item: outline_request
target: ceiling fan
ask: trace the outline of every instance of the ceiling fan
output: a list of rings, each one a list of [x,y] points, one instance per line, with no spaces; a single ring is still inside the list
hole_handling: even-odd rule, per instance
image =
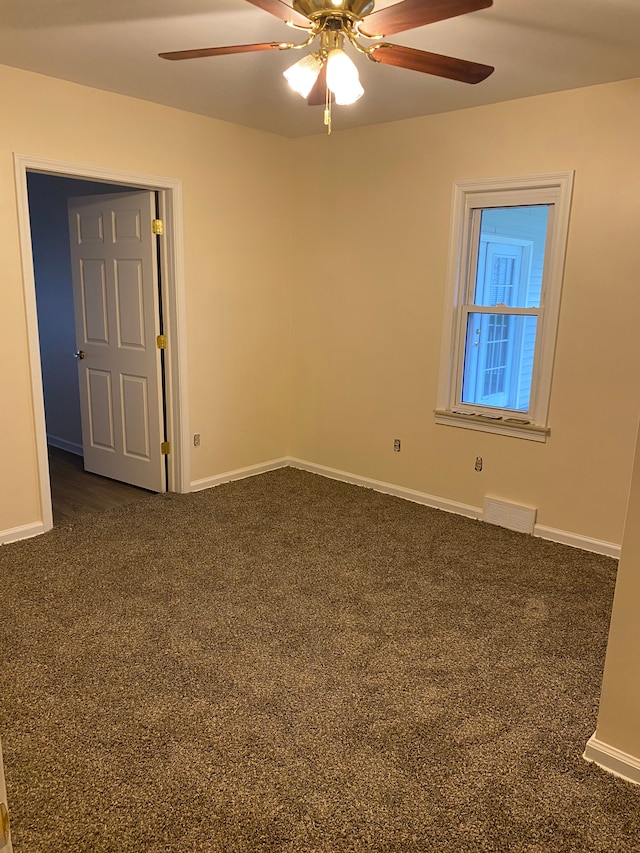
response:
[[[373,0],[292,0],[292,7],[281,0],[247,0],[307,36],[301,43],[275,42],[226,46],[159,53],[161,59],[180,60],[268,50],[301,50],[319,39],[316,49],[288,68],[284,74],[290,86],[307,100],[308,105],[325,105],[325,123],[331,131],[331,102],[342,104],[354,103],[363,93],[356,66],[344,51],[345,40],[372,61],[472,84],[485,80],[495,70],[491,66],[381,41],[387,36],[492,6],[494,0],[404,0],[375,12]],[[373,42],[368,46],[363,40]]]

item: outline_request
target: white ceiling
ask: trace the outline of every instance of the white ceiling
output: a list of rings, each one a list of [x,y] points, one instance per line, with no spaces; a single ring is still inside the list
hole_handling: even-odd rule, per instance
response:
[[[269,14],[241,0],[0,0],[0,63],[163,104],[293,138],[323,132],[322,107],[311,108],[286,85],[281,72],[302,55],[298,52],[274,51],[174,62],[158,59],[157,52],[234,44],[295,40],[297,33]],[[640,76],[640,0],[495,0],[492,8],[392,36],[392,42],[496,66],[494,74],[481,84],[469,85],[371,62],[353,52],[366,93],[355,105],[334,108],[334,130],[391,121]],[[378,0],[376,9],[391,5],[391,0]]]

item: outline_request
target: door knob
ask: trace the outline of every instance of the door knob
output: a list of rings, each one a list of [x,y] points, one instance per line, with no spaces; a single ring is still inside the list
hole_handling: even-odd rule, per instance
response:
[[[84,359],[86,355],[84,351],[82,350],[78,350],[73,353],[74,357],[78,359]]]

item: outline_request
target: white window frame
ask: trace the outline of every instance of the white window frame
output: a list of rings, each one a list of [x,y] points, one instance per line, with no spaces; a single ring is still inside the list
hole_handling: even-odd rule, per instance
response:
[[[568,231],[574,172],[566,171],[551,174],[459,182],[454,183],[447,284],[437,400],[435,414],[436,423],[545,442],[550,432],[548,414]],[[527,414],[461,403],[461,396],[469,277],[475,265],[471,252],[475,236],[472,232],[473,212],[480,208],[535,205],[550,205],[540,303],[536,313],[538,318],[529,410]],[[508,314],[522,313],[523,309],[508,308]]]

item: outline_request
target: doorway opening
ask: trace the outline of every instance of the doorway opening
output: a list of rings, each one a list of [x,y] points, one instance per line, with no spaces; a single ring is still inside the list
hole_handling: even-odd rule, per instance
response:
[[[75,346],[73,302],[69,266],[69,230],[66,210],[67,198],[123,193],[139,190],[153,193],[158,218],[163,221],[163,237],[158,241],[157,258],[159,278],[157,311],[162,318],[168,348],[161,353],[164,372],[159,378],[164,394],[163,429],[170,448],[166,460],[166,490],[177,492],[189,492],[186,390],[186,367],[181,226],[182,221],[181,184],[178,180],[104,170],[15,155],[15,161],[32,379],[32,394],[36,431],[36,447],[40,484],[43,532],[53,525],[48,443],[63,453],[82,453],[82,436],[79,422],[77,361],[73,357]],[[45,295],[37,289],[35,272],[42,255],[47,256],[53,270],[46,284],[51,290]],[[119,502],[115,475],[110,499]],[[60,404],[55,412],[50,403],[51,399]],[[55,300],[55,310],[45,302]],[[47,324],[57,324],[52,330]]]

